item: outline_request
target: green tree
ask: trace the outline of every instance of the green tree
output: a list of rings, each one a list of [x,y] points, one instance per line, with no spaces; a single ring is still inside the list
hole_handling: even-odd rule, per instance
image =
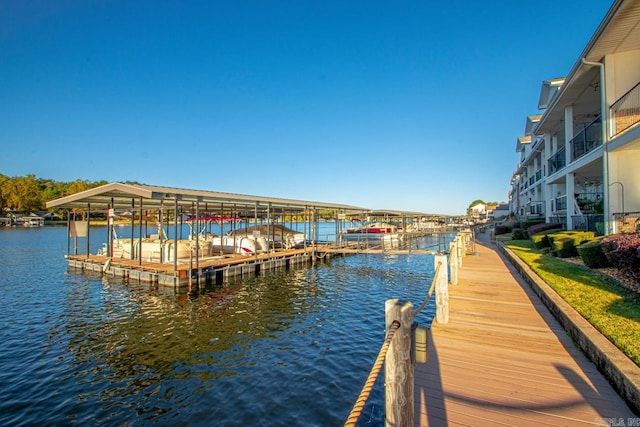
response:
[[[106,181],[93,182],[79,179],[70,183],[58,182],[48,179],[37,178],[34,174],[30,174],[23,177],[10,177],[0,174],[0,208],[23,212],[44,210],[46,202],[52,200],[75,193],[106,184]]]
[[[469,215],[469,217],[472,213],[472,208],[477,205],[480,204],[485,204],[485,202],[481,200],[478,199],[478,200],[473,201],[469,206],[467,210],[467,215]]]

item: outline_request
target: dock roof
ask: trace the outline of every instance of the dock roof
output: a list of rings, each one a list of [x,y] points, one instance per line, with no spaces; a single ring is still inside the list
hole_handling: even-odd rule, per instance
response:
[[[371,209],[343,204],[257,196],[218,192],[115,182],[50,201],[46,203],[46,208],[85,208],[90,204],[92,210],[105,210],[110,207],[116,210],[147,209],[151,210],[163,208],[171,209],[175,206],[176,202],[180,209],[191,211],[197,203],[201,210],[215,211],[225,209],[232,209],[254,213],[256,209],[260,212],[266,211],[269,205],[273,209],[297,212],[307,209],[329,209],[342,211],[346,213],[353,212],[367,212]]]

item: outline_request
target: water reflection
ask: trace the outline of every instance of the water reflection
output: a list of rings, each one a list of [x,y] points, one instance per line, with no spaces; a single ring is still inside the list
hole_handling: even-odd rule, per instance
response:
[[[273,339],[289,327],[295,318],[308,316],[316,307],[313,302],[320,294],[314,270],[304,269],[281,272],[207,288],[199,292],[163,295],[156,288],[138,284],[127,284],[108,278],[102,278],[100,289],[84,282],[70,288],[65,305],[65,311],[58,323],[69,337],[69,351],[74,359],[74,375],[77,383],[99,385],[99,394],[83,393],[77,399],[85,401],[91,398],[111,402],[105,409],[110,408],[114,400],[125,399],[137,394],[144,400],[161,398],[163,404],[145,405],[144,412],[158,415],[187,404],[190,398],[175,394],[174,380],[188,381],[196,394],[212,386],[215,380],[240,374],[255,363],[247,354],[258,340]],[[57,326],[49,330],[54,339],[59,330]]]
[[[189,293],[90,274],[67,272],[59,242],[64,242],[64,230],[41,230],[46,234],[3,234],[0,245],[1,252],[22,254],[20,258],[0,258],[0,319],[5,327],[0,329],[0,425],[46,424],[143,425],[152,423],[202,425],[342,425],[359,393],[384,336],[384,301],[389,298],[405,298],[420,304],[432,279],[433,257],[426,255],[373,255],[336,258],[312,268],[270,272],[263,276],[239,280]],[[363,412],[363,424],[382,425],[383,389],[379,379]],[[428,323],[432,312],[424,311],[418,321]],[[34,264],[32,257],[37,255],[42,262]]]

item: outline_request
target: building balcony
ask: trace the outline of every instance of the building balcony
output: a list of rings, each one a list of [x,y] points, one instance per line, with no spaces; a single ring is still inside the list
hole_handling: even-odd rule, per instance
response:
[[[599,115],[595,120],[590,123],[583,129],[570,141],[571,153],[571,160],[572,162],[592,151],[596,148],[602,145],[602,125],[600,117]]]
[[[588,214],[586,215],[577,215],[571,217],[573,230],[592,231],[599,235],[604,235],[604,215],[600,214]]]
[[[639,83],[613,104],[610,109],[610,116],[613,122],[613,136],[619,135],[639,122],[640,122],[640,83]]]
[[[589,193],[578,193],[575,195],[577,204],[583,214],[602,214],[604,206],[603,201],[603,193],[596,193],[593,192]]]
[[[553,212],[564,211],[566,211],[567,207],[567,197],[565,194],[564,196],[560,196],[555,198],[553,201]]]
[[[550,175],[560,170],[566,166],[565,147],[566,146],[562,146],[548,161],[548,165],[549,175]]]

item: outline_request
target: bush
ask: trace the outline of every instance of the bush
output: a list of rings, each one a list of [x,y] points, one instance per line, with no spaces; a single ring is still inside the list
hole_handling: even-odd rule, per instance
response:
[[[532,236],[541,232],[546,231],[553,230],[562,229],[562,224],[558,223],[537,223],[539,224],[532,225],[528,227],[521,227],[526,230],[529,236]]]
[[[554,251],[559,258],[566,258],[573,257],[578,255],[576,248],[575,241],[572,237],[561,237],[557,236],[559,237],[554,238],[552,244]]]
[[[530,238],[534,245],[537,249],[550,248],[551,246],[547,234],[543,234],[541,233],[542,234],[530,235]]]
[[[578,256],[578,253],[575,247],[586,241],[593,239],[596,235],[592,232],[576,231],[568,231],[562,229],[553,231],[543,232],[533,235],[530,238],[537,249],[550,248],[550,249],[554,255],[562,258]]]
[[[550,245],[553,246],[554,240],[568,238],[572,239],[574,243],[574,247],[579,245],[595,238],[595,232],[587,231],[563,230],[560,230],[547,233]]]
[[[544,220],[538,219],[534,219],[536,220],[526,220],[521,222],[521,228],[528,231],[529,228],[535,225],[543,224],[545,223]]]
[[[515,240],[522,240],[527,239],[527,237],[525,233],[522,229],[518,228],[513,228],[512,233],[512,239]]]
[[[602,239],[602,249],[609,263],[613,266],[617,268],[625,274],[636,280],[640,280],[640,233],[632,233],[628,234],[621,234],[609,236]]]
[[[586,266],[590,268],[596,268],[607,267],[609,264],[603,251],[601,242],[604,237],[600,237],[581,244],[576,247],[578,254]]]
[[[512,227],[510,225],[500,224],[495,226],[495,230],[494,234],[497,235],[509,233],[512,231]]]
[[[552,248],[552,240],[549,236],[553,234],[562,233],[566,231],[562,229],[557,229],[559,230],[544,232],[540,232],[532,234],[528,233],[534,245],[537,249],[548,248]]]

